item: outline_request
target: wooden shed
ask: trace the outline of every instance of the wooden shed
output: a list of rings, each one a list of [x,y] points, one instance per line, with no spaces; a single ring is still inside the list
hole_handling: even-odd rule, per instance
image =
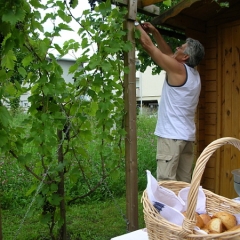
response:
[[[197,134],[196,149],[197,157],[210,142],[222,137],[234,137],[240,139],[240,0],[223,0],[229,3],[229,7],[222,7],[219,3],[224,2],[220,0],[217,2],[213,0],[183,0],[178,4],[153,19],[151,22],[159,27],[166,27],[173,30],[177,30],[185,33],[186,37],[191,37],[199,40],[205,47],[206,54],[203,62],[198,67],[201,76],[202,84],[201,95],[196,118],[197,126]],[[232,198],[237,196],[233,187],[233,177],[230,170],[240,168],[240,151],[236,148],[230,145],[225,145],[214,153],[208,162],[203,176],[201,185],[205,188],[225,197]]]

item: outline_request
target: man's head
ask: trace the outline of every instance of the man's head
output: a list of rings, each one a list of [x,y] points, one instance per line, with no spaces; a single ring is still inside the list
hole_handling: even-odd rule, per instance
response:
[[[186,47],[184,51],[185,54],[189,56],[189,58],[184,62],[189,66],[194,67],[198,65],[203,58],[205,54],[205,51],[203,45],[197,40],[195,40],[191,38],[187,38],[186,41]]]

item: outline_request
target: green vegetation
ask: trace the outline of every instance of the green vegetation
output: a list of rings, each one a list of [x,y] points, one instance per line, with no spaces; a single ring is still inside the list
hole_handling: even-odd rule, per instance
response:
[[[67,223],[69,235],[68,239],[75,240],[108,240],[114,237],[127,233],[127,226],[125,216],[125,207],[126,203],[125,198],[116,198],[103,201],[90,202],[85,204],[80,204],[69,207],[67,217]],[[41,224],[36,216],[28,217],[19,231],[20,224],[23,219],[26,209],[19,208],[14,210],[3,210],[3,240],[10,240],[14,239],[21,240],[46,240],[51,239],[48,235],[48,229]],[[141,195],[139,195],[139,228],[145,228],[143,217],[142,206],[140,200]],[[18,232],[18,236],[16,239],[15,237]]]
[[[59,239],[66,240],[69,234],[67,230],[67,212],[70,206],[90,200],[100,201],[108,197],[108,192],[104,183],[108,182],[112,192],[116,195],[124,192],[125,186],[118,188],[115,183],[120,179],[124,184],[124,176],[122,172],[124,165],[124,147],[123,143],[125,134],[124,126],[123,75],[129,70],[124,65],[122,54],[131,50],[132,44],[125,40],[126,32],[123,28],[123,24],[127,9],[112,8],[109,0],[96,7],[94,11],[86,10],[81,14],[74,14],[73,10],[78,4],[77,0],[72,1],[70,7],[66,1],[17,0],[0,2],[0,30],[0,125],[1,139],[0,144],[1,162],[3,171],[2,177],[1,203],[3,209],[31,204],[29,199],[34,199],[34,205],[27,214],[37,217],[39,222],[47,226],[49,231],[48,235],[52,240]],[[64,78],[63,70],[58,60],[70,53],[75,53],[81,49],[81,52],[69,68],[68,73],[74,81],[67,83]],[[23,93],[30,92],[28,115],[15,120],[17,106],[16,102]],[[67,32],[75,32],[79,37],[65,41],[62,46],[52,40],[63,35]],[[54,25],[51,33],[43,26],[50,21]],[[73,21],[78,27],[71,28]]]
[[[70,214],[72,207],[109,201],[123,197],[126,191],[125,174],[124,141],[126,133],[124,123],[125,111],[123,98],[124,86],[124,75],[130,71],[123,61],[123,55],[132,50],[132,43],[126,40],[127,31],[123,24],[126,18],[127,8],[116,7],[112,8],[110,0],[105,1],[98,5],[92,10],[86,10],[79,14],[73,11],[81,1],[75,0],[69,2],[65,1],[12,0],[0,2],[0,83],[0,131],[1,135],[0,148],[0,200],[3,218],[3,228],[4,239],[16,239],[25,234],[23,230],[27,225],[33,235],[25,235],[25,239],[37,239],[66,240],[71,237],[70,219],[74,219]],[[146,123],[141,129],[149,132],[144,136],[139,136],[139,193],[146,187],[145,169],[155,169],[155,148],[153,132],[154,126],[150,131],[150,125]],[[66,83],[63,69],[59,63],[59,58],[63,58],[69,54],[77,55],[74,62],[67,71],[74,81]],[[18,111],[19,96],[26,93],[30,93],[28,100],[30,106],[26,115]],[[78,36],[59,44],[54,41],[56,37],[61,37],[69,32],[75,32]],[[85,222],[79,222],[78,229],[87,229]],[[51,32],[44,26],[51,22],[52,28]],[[140,116],[138,120],[140,127],[143,120]],[[72,22],[78,25],[72,29]],[[90,215],[83,217],[86,221]],[[80,50],[82,54],[75,54]],[[150,117],[147,121],[154,121]],[[146,147],[150,145],[151,151]]]
[[[86,197],[78,200],[71,204],[67,208],[67,227],[69,239],[96,240],[107,240],[127,232],[125,188],[125,167],[123,161],[119,169],[119,174],[115,177],[106,178],[99,188]],[[3,236],[3,240],[9,240],[14,239],[18,240],[29,239],[53,239],[49,235],[49,228],[44,219],[39,218],[39,199],[33,195],[27,194],[33,183],[30,173],[26,172],[13,158],[2,158],[0,160],[0,200],[2,208]],[[138,166],[139,210],[139,229],[144,227],[142,208],[140,200],[142,192],[146,187],[146,177],[145,170],[148,169],[155,175],[156,164],[155,159],[156,143],[156,139],[153,133],[156,122],[156,116],[150,117],[146,115],[138,115],[137,124],[138,148]],[[67,179],[66,182],[66,190],[71,198],[85,192],[84,184],[79,181],[73,182]],[[93,144],[88,144],[88,151],[94,153],[91,155],[92,163],[98,162],[98,156],[94,148]],[[24,114],[15,114],[14,121],[16,125],[22,122],[27,116]],[[92,182],[97,181],[98,175],[96,174],[91,177]],[[109,158],[114,157],[114,153],[112,153]]]

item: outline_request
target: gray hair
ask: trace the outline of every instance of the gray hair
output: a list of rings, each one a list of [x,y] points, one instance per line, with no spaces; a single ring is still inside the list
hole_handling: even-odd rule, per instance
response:
[[[203,45],[197,40],[191,38],[187,38],[186,41],[187,45],[184,52],[185,54],[189,55],[189,59],[185,62],[188,66],[193,67],[197,66],[203,58],[205,54],[205,51]]]

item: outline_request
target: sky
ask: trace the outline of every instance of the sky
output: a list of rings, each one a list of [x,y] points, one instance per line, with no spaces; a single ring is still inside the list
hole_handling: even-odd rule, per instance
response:
[[[53,43],[56,43],[62,46],[64,42],[68,40],[73,39],[77,41],[79,39],[80,42],[79,36],[75,32],[71,31],[62,31],[61,33],[61,37],[56,37],[53,39]],[[81,16],[82,12],[87,9],[90,9],[90,5],[88,4],[88,0],[79,0],[79,2],[78,6],[74,9],[71,10],[73,15],[73,16],[77,17]],[[44,30],[47,31],[51,32],[51,31],[53,28],[53,23],[50,21],[49,21],[44,24]],[[65,57],[68,58],[73,59],[77,58],[74,56],[77,56],[81,54],[81,50],[80,50],[76,53],[70,53]],[[69,24],[72,29],[76,29],[76,31],[78,30],[80,26],[74,21],[73,21]],[[54,50],[49,51],[55,55],[59,53],[58,52]],[[43,3],[47,1],[45,0],[40,1]],[[43,16],[45,12],[42,12]],[[57,22],[54,23],[57,24]]]

